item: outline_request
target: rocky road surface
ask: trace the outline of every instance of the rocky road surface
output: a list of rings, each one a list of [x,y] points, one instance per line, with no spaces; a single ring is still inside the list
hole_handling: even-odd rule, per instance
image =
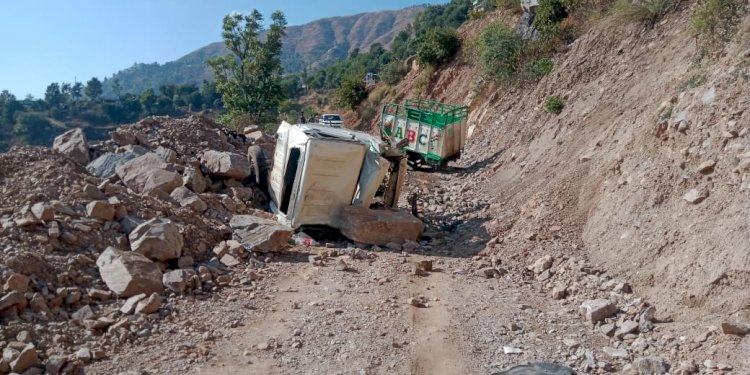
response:
[[[723,372],[733,367],[720,362],[697,363],[690,355],[689,338],[671,335],[667,326],[657,322],[652,309],[629,291],[628,283],[612,279],[584,260],[569,256],[529,260],[526,267],[482,255],[482,250],[492,242],[470,218],[477,219],[477,209],[455,209],[449,201],[419,202],[428,223],[427,236],[434,236],[416,249],[360,249],[340,238],[320,247],[294,247],[286,254],[269,255],[263,270],[249,270],[238,266],[226,287],[203,299],[175,300],[169,319],[152,318],[154,334],[139,339],[104,360],[88,365],[87,373],[157,374],[162,373],[218,374],[494,374],[523,363],[548,362],[571,367],[581,373],[613,373],[654,374],[667,373],[679,374]],[[466,176],[461,175],[412,173],[410,189],[452,185]],[[598,297],[611,305],[593,314],[603,314],[595,324],[582,315],[580,304]],[[720,334],[716,326],[703,334],[711,346]],[[436,225],[448,230],[442,235],[434,233]],[[569,288],[551,287],[566,282]]]

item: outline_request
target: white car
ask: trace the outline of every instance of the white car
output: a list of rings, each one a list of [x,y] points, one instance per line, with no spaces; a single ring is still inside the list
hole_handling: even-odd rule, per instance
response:
[[[342,117],[338,114],[323,114],[320,118],[319,123],[321,124],[339,128],[343,126],[343,121]]]

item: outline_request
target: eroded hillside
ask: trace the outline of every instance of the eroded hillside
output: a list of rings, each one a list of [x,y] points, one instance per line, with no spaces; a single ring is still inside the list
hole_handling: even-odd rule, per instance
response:
[[[575,42],[554,54],[554,70],[536,83],[478,86],[479,69],[465,47],[453,62],[434,73],[423,93],[432,99],[471,105],[470,125],[473,133],[461,163],[469,167],[467,193],[488,198],[493,219],[485,224],[488,231],[502,240],[486,252],[523,262],[533,255],[582,255],[603,266],[607,273],[633,280],[636,292],[655,304],[663,317],[698,329],[738,315],[747,321],[750,310],[750,256],[748,252],[748,169],[750,154],[748,99],[748,17],[744,19],[740,32],[721,52],[705,52],[691,28],[687,6],[650,28],[638,23],[621,23],[611,15],[595,21]],[[505,16],[495,14],[464,26],[460,31],[465,45],[488,23],[494,20],[512,24]],[[401,96],[413,95],[422,72],[415,67],[400,88]],[[558,116],[544,110],[544,100],[553,94],[563,97],[566,106]]]

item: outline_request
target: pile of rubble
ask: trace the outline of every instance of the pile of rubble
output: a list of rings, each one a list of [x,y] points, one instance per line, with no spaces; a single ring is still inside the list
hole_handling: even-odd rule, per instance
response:
[[[90,145],[81,129],[70,130],[56,139],[52,149],[17,147],[0,156],[0,248],[3,252],[0,277],[4,282],[0,311],[4,324],[0,331],[3,353],[0,363],[0,373],[31,373],[72,374],[90,361],[103,358],[122,344],[148,334],[148,318],[169,316],[168,300],[185,295],[206,295],[231,282],[226,271],[242,263],[251,269],[263,269],[268,251],[283,251],[294,232],[277,224],[267,212],[267,195],[255,185],[253,160],[244,155],[249,146],[260,143],[266,148],[270,139],[257,132],[247,136],[229,130],[199,115],[183,119],[156,116],[116,130],[108,141]],[[261,275],[253,273],[246,282],[251,283]]]

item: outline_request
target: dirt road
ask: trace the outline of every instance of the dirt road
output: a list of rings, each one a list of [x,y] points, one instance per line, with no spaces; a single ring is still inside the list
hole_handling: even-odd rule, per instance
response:
[[[610,289],[616,282],[583,259],[568,255],[553,259],[545,273],[532,272],[526,267],[535,260],[477,256],[490,239],[481,224],[488,219],[480,201],[453,201],[444,186],[460,187],[461,174],[450,176],[434,174],[409,183],[410,189],[430,189],[438,197],[422,205],[430,239],[414,251],[362,250],[341,239],[332,247],[293,248],[287,254],[271,255],[262,270],[236,269],[228,286],[186,302],[169,304],[170,319],[152,322],[152,332],[163,333],[148,335],[115,349],[112,358],[91,364],[86,371],[93,374],[129,373],[242,374],[493,374],[519,364],[543,361],[571,367],[582,373],[603,373],[621,370],[639,356],[667,356],[675,351],[672,338],[659,326],[656,331],[627,336],[608,337],[602,329],[582,319],[578,309],[583,299],[611,298],[624,313],[611,324],[619,326],[643,308],[642,302],[628,291]],[[415,275],[413,263],[431,259],[433,270]],[[553,299],[550,292],[557,285],[567,285],[566,296]],[[322,266],[309,261],[310,254],[322,257]]]

